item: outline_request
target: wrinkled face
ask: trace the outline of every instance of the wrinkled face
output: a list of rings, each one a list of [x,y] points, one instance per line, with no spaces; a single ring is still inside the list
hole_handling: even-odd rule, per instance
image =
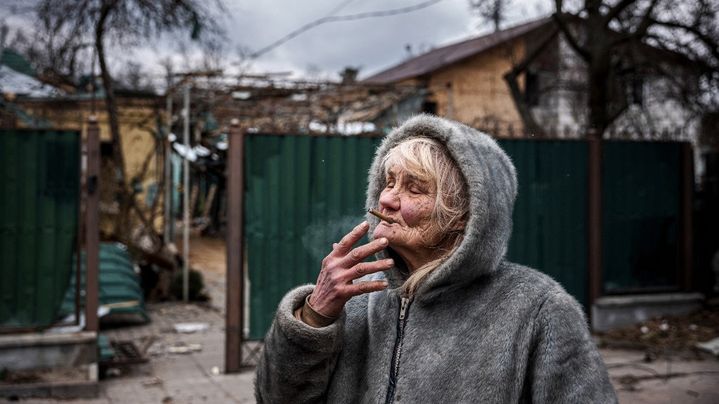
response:
[[[387,171],[386,186],[380,194],[378,208],[383,214],[395,220],[392,224],[382,221],[375,229],[373,238],[386,237],[389,241],[389,246],[407,261],[416,261],[412,258],[424,257],[430,249],[429,242],[433,237],[426,231],[430,228],[431,216],[435,206],[436,184],[421,181],[408,173],[398,166],[393,166]]]

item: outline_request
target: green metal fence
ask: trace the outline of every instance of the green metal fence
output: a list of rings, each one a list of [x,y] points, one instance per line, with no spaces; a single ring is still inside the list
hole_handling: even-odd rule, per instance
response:
[[[68,285],[73,263],[72,259],[77,237],[79,193],[79,132],[69,131],[22,130],[1,130],[0,135],[0,328],[37,327],[48,326],[54,321]]]
[[[245,247],[250,281],[250,339],[261,339],[269,326],[278,303],[287,290],[299,284],[315,281],[321,260],[329,251],[329,245],[363,219],[367,170],[380,139],[363,137],[318,137],[306,136],[248,135],[245,139]],[[604,290],[609,293],[630,288],[672,284],[678,263],[676,250],[680,170],[679,144],[605,142],[604,173]],[[588,305],[587,183],[588,145],[584,141],[504,140],[499,142],[512,159],[518,171],[519,192],[514,212],[514,228],[508,251],[509,260],[540,269],[557,280],[582,304]],[[654,272],[638,258],[660,250],[669,256],[659,272]]]
[[[604,293],[615,293],[642,290],[673,289],[677,287],[680,264],[680,213],[681,182],[680,173],[682,143],[645,143],[612,141],[604,144],[603,179],[603,263]]]
[[[316,280],[320,262],[329,251],[329,246],[363,219],[366,187],[366,175],[379,139],[366,137],[267,136],[247,135],[245,142],[245,225],[246,253],[249,269],[250,291],[250,337],[255,339],[263,337],[271,322],[272,315],[281,297],[292,287]]]
[[[567,141],[503,140],[499,142],[516,166],[519,190],[513,214],[513,230],[508,249],[508,259],[543,271],[559,282],[582,304],[587,305],[587,191],[587,144],[583,142]]]

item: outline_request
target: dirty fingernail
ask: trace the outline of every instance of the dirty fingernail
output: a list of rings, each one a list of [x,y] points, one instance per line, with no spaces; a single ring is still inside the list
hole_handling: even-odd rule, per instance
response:
[[[388,244],[388,240],[385,238],[381,238],[380,240],[380,244],[382,245],[386,245]]]

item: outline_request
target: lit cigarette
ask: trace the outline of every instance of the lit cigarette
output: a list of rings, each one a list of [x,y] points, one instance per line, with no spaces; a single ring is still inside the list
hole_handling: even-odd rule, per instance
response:
[[[369,209],[368,212],[369,213],[377,217],[382,220],[391,224],[395,223],[395,220],[387,216],[386,216],[379,212],[375,210],[371,209]]]

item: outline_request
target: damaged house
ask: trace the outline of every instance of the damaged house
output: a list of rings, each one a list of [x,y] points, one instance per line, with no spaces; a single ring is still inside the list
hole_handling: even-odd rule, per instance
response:
[[[578,138],[585,132],[587,119],[586,102],[586,67],[558,30],[551,18],[543,18],[489,34],[434,49],[365,78],[362,82],[370,84],[401,84],[418,86],[425,94],[416,112],[429,112],[460,121],[503,138],[541,136],[557,138]],[[664,139],[697,141],[700,120],[679,102],[674,84],[663,75],[656,74],[651,65],[660,61],[661,67],[688,83],[696,82],[697,78],[688,62],[677,54],[642,45],[628,52],[633,62],[611,84],[624,104],[621,114],[607,131],[609,137],[640,139]],[[529,133],[521,112],[523,106],[544,133]]]
[[[59,88],[45,83],[24,57],[9,49],[4,49],[0,61],[0,129],[48,128],[81,131],[85,135],[87,118],[91,115],[96,115],[100,129],[102,161],[101,200],[100,204],[101,218],[100,230],[103,235],[112,238],[118,220],[117,193],[115,177],[109,158],[111,153],[109,121],[104,102],[104,94],[101,90],[93,91],[92,80],[88,77],[84,83],[80,83],[75,87]],[[158,196],[162,173],[163,155],[159,127],[162,98],[149,91],[128,90],[118,89],[117,94],[122,149],[125,156],[125,178],[133,190],[136,206],[146,214],[144,220],[150,220],[158,231],[162,226],[161,206]],[[141,221],[135,215],[134,225]]]

